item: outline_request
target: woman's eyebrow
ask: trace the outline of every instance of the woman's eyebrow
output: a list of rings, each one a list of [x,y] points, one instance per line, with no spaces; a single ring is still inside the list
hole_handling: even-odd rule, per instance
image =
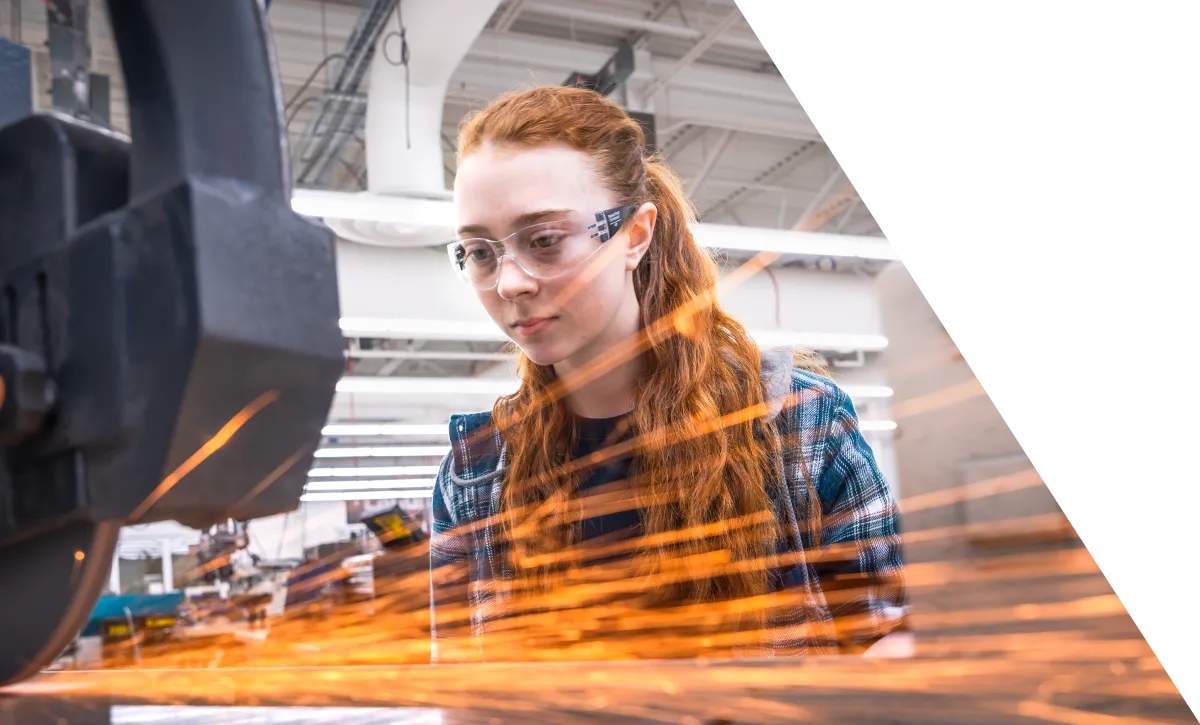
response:
[[[518,216],[512,221],[510,228],[516,230],[544,221],[551,217],[566,215],[573,212],[569,209],[549,209],[525,213]],[[458,228],[458,233],[461,237],[465,235],[487,237],[491,231],[484,225],[465,225]]]

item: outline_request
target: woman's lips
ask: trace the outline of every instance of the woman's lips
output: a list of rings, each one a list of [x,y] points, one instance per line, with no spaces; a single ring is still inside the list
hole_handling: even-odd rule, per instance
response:
[[[531,336],[543,331],[556,319],[552,317],[539,317],[537,318],[527,318],[519,320],[512,324],[512,328],[518,335],[525,336]]]

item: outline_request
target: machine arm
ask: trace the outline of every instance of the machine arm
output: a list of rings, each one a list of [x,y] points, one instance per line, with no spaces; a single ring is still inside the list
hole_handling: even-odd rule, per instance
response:
[[[333,236],[292,212],[280,93],[263,5],[252,0],[107,0],[108,10],[126,80],[132,141],[63,116],[33,115],[0,129],[0,508],[0,685],[24,679],[50,663],[78,633],[107,581],[120,526],[167,519],[200,529],[230,518],[243,520],[295,509],[343,367]]]

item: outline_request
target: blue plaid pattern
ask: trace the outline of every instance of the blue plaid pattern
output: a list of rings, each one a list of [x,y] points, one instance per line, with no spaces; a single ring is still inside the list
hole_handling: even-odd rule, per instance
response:
[[[772,403],[771,412],[784,444],[780,464],[786,499],[774,503],[786,538],[785,549],[794,561],[774,581],[775,590],[788,593],[789,606],[773,613],[760,647],[744,650],[745,656],[771,657],[856,652],[889,633],[906,627],[909,607],[904,579],[897,505],[859,428],[853,402],[832,380],[791,367],[790,350],[786,354],[764,355],[763,372]],[[452,449],[441,465],[434,489],[431,546],[431,624],[435,662],[442,647],[457,646],[456,660],[463,656],[463,646],[472,647],[504,613],[503,588],[490,585],[512,578],[489,519],[497,514],[505,464],[505,446],[488,412],[453,416],[450,422]],[[820,498],[822,528],[815,532],[806,531],[798,512],[807,511],[812,493]]]

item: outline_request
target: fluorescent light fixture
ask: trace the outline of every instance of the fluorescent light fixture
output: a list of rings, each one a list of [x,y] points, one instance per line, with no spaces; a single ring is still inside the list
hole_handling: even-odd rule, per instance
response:
[[[407,227],[419,227],[451,230],[445,235],[448,240],[453,236],[453,230],[456,226],[452,200],[425,199],[406,197],[389,197],[384,195],[340,192],[311,189],[295,189],[292,198],[292,208],[297,214],[322,219],[339,219],[398,224]]]
[[[470,378],[350,377],[341,379],[336,390],[345,393],[396,395],[406,395],[430,393],[460,395],[498,396],[515,392],[519,386],[519,381],[511,378]],[[892,397],[894,393],[890,387],[878,385],[846,385],[841,387],[852,399],[884,399]]]
[[[440,466],[370,466],[366,467],[350,467],[312,468],[309,473],[309,478],[365,478],[388,477],[427,476],[437,476]]]
[[[390,490],[414,490],[418,491],[431,490],[435,482],[435,479],[384,479],[380,480],[320,481],[309,481],[305,488],[306,492],[324,491],[373,490],[381,489]]]
[[[410,228],[441,229],[449,239],[458,223],[452,199],[426,199],[366,193],[351,193],[304,189],[293,191],[292,207],[299,214],[320,219],[369,222],[398,225]],[[708,248],[756,252],[763,251],[812,256],[871,259],[889,261],[898,259],[897,251],[883,238],[702,223],[695,223],[691,228],[697,243]]]
[[[887,348],[888,340],[885,336],[866,334],[839,334],[794,332],[779,330],[750,330],[750,335],[760,347],[773,347],[789,345],[812,350],[821,350],[841,352],[861,351],[868,352],[878,352]]]
[[[366,447],[329,448],[317,450],[317,458],[414,457],[440,457],[449,452],[450,446],[372,446]],[[369,467],[315,468],[310,471],[310,478],[359,478],[367,476],[437,475],[439,466],[413,466],[409,467]],[[854,399],[886,398],[892,396],[892,390],[884,386],[845,386],[844,390]],[[897,422],[888,420],[863,420],[858,424],[862,432],[883,432],[897,430]],[[389,483],[402,483],[405,479],[392,479]],[[406,479],[415,482],[421,479]],[[347,484],[333,482],[340,486]]]
[[[410,338],[480,342],[504,342],[509,340],[494,323],[490,322],[404,318],[387,318],[347,317],[340,320],[342,332],[349,336]],[[766,347],[790,345],[819,350],[878,352],[887,348],[888,340],[883,335],[844,333],[817,333],[780,330],[753,330],[749,332],[759,345]]]
[[[496,325],[489,321],[474,321],[398,318],[343,317],[339,322],[343,333],[355,336],[407,337],[436,340],[441,339],[483,342],[501,342],[509,340]]]
[[[879,385],[845,385],[840,387],[849,397],[856,400],[875,399],[885,399],[890,398],[894,395],[894,391],[890,387]]]
[[[900,258],[889,242],[881,238],[817,232],[810,232],[706,223],[697,223],[692,226],[693,235],[699,245],[708,248],[754,252],[769,252],[824,257],[856,258],[892,261]]]
[[[438,394],[447,395],[481,395],[494,397],[516,392],[519,386],[518,380],[512,378],[418,377],[344,377],[337,383],[337,391],[343,393],[385,394],[390,395]]]
[[[387,446],[365,447],[325,448],[316,450],[315,458],[347,458],[380,457],[396,458],[409,457],[442,457],[450,451],[450,446]]]
[[[328,437],[348,436],[353,437],[369,437],[448,436],[448,423],[427,425],[417,424],[386,424],[352,423],[350,424],[331,424],[324,427],[322,435]]]
[[[446,425],[366,424],[334,424],[326,427],[324,435],[329,436],[363,436],[443,435],[447,433]],[[327,477],[345,477],[356,478],[362,476],[408,476],[437,475],[438,466],[414,466],[412,467],[368,467],[324,468],[310,470],[310,477],[316,478]],[[897,422],[888,420],[862,420],[859,428],[865,432],[893,431],[897,429]]]
[[[377,490],[375,491],[349,491],[305,493],[299,498],[303,502],[360,501],[400,499],[428,499],[433,497],[433,491]]]

